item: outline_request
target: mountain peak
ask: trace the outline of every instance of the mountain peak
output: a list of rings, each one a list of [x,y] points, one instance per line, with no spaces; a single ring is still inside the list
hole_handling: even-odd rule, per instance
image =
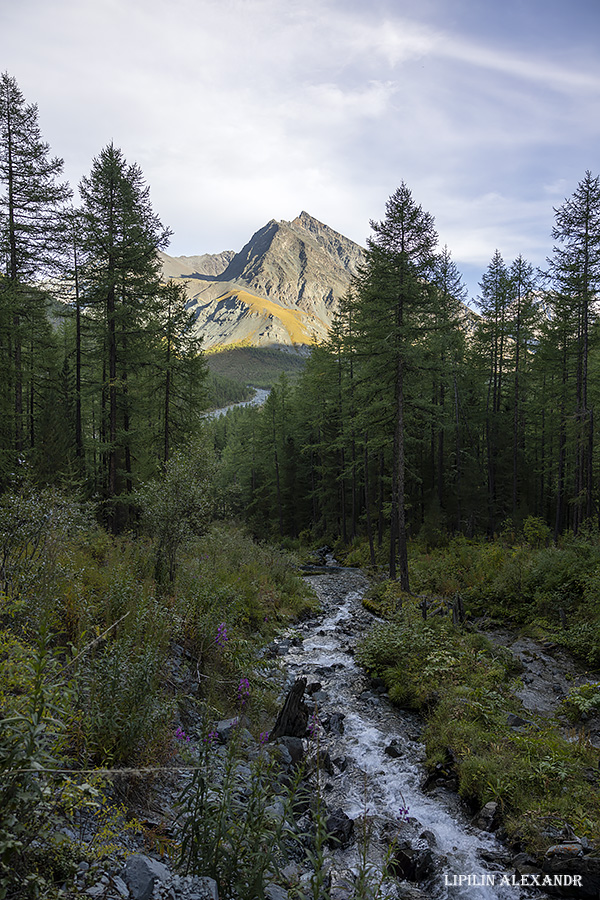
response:
[[[213,277],[203,276],[201,281],[186,282],[190,308],[196,308],[196,327],[205,337],[204,346],[209,347],[243,340],[255,345],[311,343],[315,339],[325,339],[340,298],[346,293],[352,277],[358,270],[364,258],[363,248],[304,211],[291,222],[272,219],[255,233],[239,252],[231,256],[226,267]],[[173,270],[163,258],[163,268],[168,278]]]

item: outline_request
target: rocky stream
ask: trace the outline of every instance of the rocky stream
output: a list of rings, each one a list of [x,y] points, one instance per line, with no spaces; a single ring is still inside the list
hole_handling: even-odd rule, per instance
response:
[[[333,848],[327,851],[327,880],[330,900],[349,900],[354,897],[356,875],[367,859],[380,900],[455,900],[522,900],[550,895],[584,900],[600,896],[600,870],[582,868],[581,861],[592,848],[571,835],[557,835],[556,849],[543,864],[509,849],[494,836],[495,804],[490,804],[474,814],[459,799],[452,777],[426,777],[422,739],[423,720],[416,714],[395,708],[387,698],[384,685],[368,678],[353,660],[353,647],[375,619],[360,603],[369,583],[359,570],[340,567],[329,556],[325,565],[307,569],[305,576],[320,598],[320,614],[297,624],[268,648],[273,674],[281,685],[282,712],[271,734],[272,744],[279,746],[284,764],[292,770],[299,755],[319,761],[312,774],[314,790],[324,798]],[[210,878],[184,877],[171,871],[169,862],[142,850],[118,865],[91,872],[84,867],[79,879],[80,891],[95,900],[106,897],[124,900],[218,900],[218,885]],[[535,652],[533,646],[517,645],[512,650],[533,661],[524,678],[524,705],[548,702],[558,694],[564,675],[552,668],[551,658]],[[265,887],[265,900],[289,900],[311,896],[311,867],[305,859],[284,868],[282,877]],[[167,789],[162,796],[162,813],[168,820],[172,796]],[[226,743],[231,721],[218,724],[220,742]],[[510,644],[509,634],[497,638]],[[262,752],[256,744],[250,754]]]

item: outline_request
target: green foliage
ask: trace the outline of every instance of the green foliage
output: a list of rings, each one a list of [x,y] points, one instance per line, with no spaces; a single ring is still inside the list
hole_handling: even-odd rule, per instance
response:
[[[568,718],[575,723],[596,714],[600,711],[600,682],[589,682],[571,689],[566,698],[562,701],[565,712]]]
[[[180,801],[182,808],[182,830],[180,863],[186,873],[210,876],[219,882],[219,896],[249,898],[263,896],[266,877],[277,875],[278,865],[286,849],[284,840],[290,828],[286,820],[292,818],[293,791],[283,789],[278,783],[278,768],[274,758],[265,749],[248,765],[241,752],[242,734],[239,725],[229,742],[224,762],[217,757],[213,733],[205,731],[200,745],[196,771],[183,790]],[[282,802],[277,790],[284,792]],[[281,809],[276,808],[275,803],[281,804]]]
[[[215,476],[215,460],[205,435],[201,434],[184,450],[176,452],[166,463],[164,473],[143,486],[136,495],[147,530],[154,537],[156,548],[155,577],[159,585],[174,582],[179,551],[191,540],[203,534],[216,511],[217,501],[214,482]]]
[[[46,887],[47,881],[37,865],[44,857],[53,857],[54,832],[60,823],[54,808],[54,800],[45,769],[56,764],[53,749],[57,732],[61,730],[63,724],[54,716],[65,713],[64,701],[57,708],[57,692],[50,689],[47,682],[49,671],[54,668],[47,630],[43,628],[37,646],[28,653],[26,647],[4,639],[4,651],[9,660],[9,679],[5,685],[0,747],[0,896],[34,896]],[[17,683],[28,692],[23,703],[13,703],[10,693]],[[18,674],[12,667],[18,659]]]
[[[254,389],[246,383],[217,372],[211,369],[208,380],[207,390],[208,394],[207,399],[207,405],[209,409],[215,409],[224,407],[239,402],[250,400],[254,394]]]
[[[514,692],[519,666],[508,651],[492,645],[483,635],[452,627],[449,617],[420,619],[417,602],[404,599],[401,613],[395,608],[391,621],[376,624],[356,650],[356,660],[372,674],[384,678],[391,699],[400,705],[421,710],[427,714],[426,743],[428,765],[433,769],[437,762],[455,769],[461,796],[476,809],[493,800],[499,803],[508,833],[521,836],[532,849],[547,848],[542,824],[549,819],[567,824],[592,838],[600,826],[600,813],[595,792],[590,790],[586,773],[598,762],[593,749],[584,741],[568,741],[554,725],[523,711]],[[563,706],[573,722],[600,709],[600,691],[595,683],[572,689]],[[505,556],[487,553],[483,556],[495,580],[503,566],[493,564]],[[509,726],[507,717],[510,712],[523,715],[529,723],[517,730]],[[471,561],[481,562],[479,552]],[[386,596],[381,587],[377,593]]]
[[[233,348],[224,347],[207,355],[209,370],[217,376],[223,376],[238,383],[251,384],[257,387],[268,389],[285,373],[290,379],[298,377],[303,370],[306,363],[306,357],[298,353],[280,350],[268,347],[259,347],[242,346]]]
[[[158,748],[166,743],[166,735],[173,717],[174,705],[165,695],[163,684],[162,655],[158,647],[140,645],[127,636],[113,640],[99,652],[88,653],[81,664],[77,681],[77,711],[75,719],[79,729],[73,734],[82,744],[82,755],[91,765],[110,766],[145,764],[159,759]]]

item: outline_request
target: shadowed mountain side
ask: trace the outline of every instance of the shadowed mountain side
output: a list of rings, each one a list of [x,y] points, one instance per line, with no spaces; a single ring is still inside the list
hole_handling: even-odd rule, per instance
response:
[[[242,342],[258,346],[310,344],[326,337],[339,300],[347,290],[364,257],[364,249],[304,212],[291,222],[272,220],[256,232],[239,253],[226,252],[222,254],[173,258],[161,253],[164,276],[185,281],[190,308],[194,310],[198,329],[204,336],[204,346],[208,348]]]

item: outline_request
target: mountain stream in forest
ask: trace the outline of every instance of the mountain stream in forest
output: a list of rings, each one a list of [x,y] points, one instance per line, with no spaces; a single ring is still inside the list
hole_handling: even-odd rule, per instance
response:
[[[413,713],[395,708],[352,659],[353,646],[376,619],[362,607],[361,599],[369,583],[359,570],[338,567],[330,557],[326,566],[305,575],[321,601],[321,615],[295,627],[292,640],[283,641],[279,651],[283,658],[289,686],[298,678],[306,678],[309,708],[313,719],[313,740],[319,743],[319,758],[327,761],[318,777],[328,810],[340,809],[358,824],[364,820],[370,825],[369,859],[376,868],[383,868],[386,849],[393,837],[415,855],[417,874],[412,876],[413,888],[407,886],[406,896],[423,896],[438,900],[463,897],[472,900],[503,900],[547,896],[541,892],[513,885],[513,869],[506,866],[507,850],[489,833],[475,828],[457,795],[449,791],[427,793],[422,787],[426,774],[424,763],[425,750],[421,741],[422,719]],[[360,829],[355,829],[355,838],[346,849],[335,850],[335,866],[355,874],[360,863]]]

